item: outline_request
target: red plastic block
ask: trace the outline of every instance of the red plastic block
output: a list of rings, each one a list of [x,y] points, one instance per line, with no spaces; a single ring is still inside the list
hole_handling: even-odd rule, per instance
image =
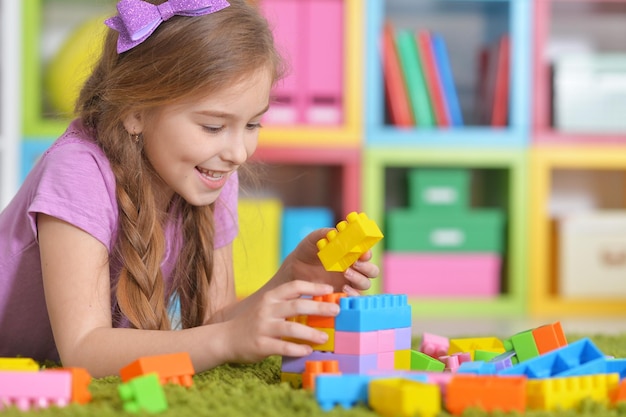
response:
[[[140,358],[120,370],[120,375],[123,381],[126,382],[136,377],[152,373],[157,373],[161,384],[169,383],[178,384],[189,388],[193,384],[192,377],[195,372],[189,355],[186,351],[181,353],[158,355]]]
[[[328,232],[325,238],[320,239],[317,243],[318,250],[318,256],[326,270],[331,271],[345,271],[377,242],[383,238],[383,234],[373,220],[369,219],[365,213],[361,213],[351,212],[344,221],[338,223],[335,229]]]
[[[539,327],[532,330],[532,334],[534,338],[537,349],[540,355],[567,345],[567,341],[562,328],[561,323],[557,321],[557,322]]]
[[[335,328],[335,317],[328,317],[312,315],[307,317],[306,324],[311,327],[318,328]],[[344,293],[334,293],[322,296],[313,296],[313,301],[318,301],[339,304],[339,299],[348,296]]]
[[[456,374],[447,386],[446,391],[446,410],[455,415],[461,415],[467,408],[478,408],[487,412],[498,410],[504,412],[517,411],[524,414],[527,402],[526,395],[527,378],[523,376],[513,377],[489,376],[461,374]]]
[[[302,388],[306,389],[315,390],[315,379],[318,375],[323,374],[339,375],[343,374],[339,370],[339,364],[337,360],[324,360],[320,361],[307,361],[305,364],[305,370],[302,376]]]

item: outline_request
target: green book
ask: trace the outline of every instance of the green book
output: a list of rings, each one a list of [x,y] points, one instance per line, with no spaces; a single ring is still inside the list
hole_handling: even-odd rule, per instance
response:
[[[400,63],[403,71],[413,114],[416,121],[416,125],[422,127],[430,127],[435,126],[434,116],[429,97],[415,38],[415,34],[410,30],[398,30],[396,41]]]

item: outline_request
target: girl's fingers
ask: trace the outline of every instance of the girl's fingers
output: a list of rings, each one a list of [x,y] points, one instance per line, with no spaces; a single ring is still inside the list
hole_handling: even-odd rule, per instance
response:
[[[335,303],[316,301],[309,299],[303,298],[281,303],[275,306],[277,316],[285,318],[301,315],[310,315],[330,317],[336,316],[339,312],[339,306]]]
[[[333,292],[333,287],[326,284],[314,283],[306,281],[296,280],[279,286],[272,290],[275,297],[280,300],[296,299],[304,295],[307,296],[318,296],[330,294]]]

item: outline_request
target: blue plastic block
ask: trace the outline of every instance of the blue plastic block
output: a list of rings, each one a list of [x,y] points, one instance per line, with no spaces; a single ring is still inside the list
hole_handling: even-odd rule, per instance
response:
[[[407,373],[400,371],[396,373],[391,372],[373,375],[365,375],[347,374],[339,375],[321,374],[316,377],[315,384],[315,397],[320,407],[325,411],[330,411],[335,405],[339,405],[346,409],[349,409],[358,404],[368,404],[369,400],[368,393],[368,386],[370,381],[375,379],[398,378],[398,377],[426,383],[427,381],[427,375],[423,374]]]
[[[614,359],[606,357],[587,362],[587,363],[558,374],[559,377],[572,376],[578,376],[598,374],[607,374],[616,373],[620,375],[620,380],[626,376],[626,359]]]
[[[575,368],[592,362],[605,356],[593,343],[589,338],[584,338],[568,345],[539,356],[498,372],[499,375],[525,375],[529,378],[545,378],[562,375],[565,372]]]
[[[282,215],[281,252],[281,262],[299,243],[299,242],[311,232],[319,228],[334,227],[334,216],[333,212],[330,208],[322,207],[284,207]]]
[[[461,363],[459,367],[456,372],[459,373],[468,373],[480,375],[494,375],[497,371],[495,363],[480,361],[470,361]]]
[[[340,312],[335,319],[335,331],[362,332],[393,329],[411,327],[411,307],[408,303],[406,295],[378,294],[380,295],[372,295],[353,297],[345,297],[340,299]]]

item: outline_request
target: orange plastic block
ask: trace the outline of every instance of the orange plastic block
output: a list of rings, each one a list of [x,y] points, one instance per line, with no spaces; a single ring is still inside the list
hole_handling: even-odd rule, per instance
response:
[[[161,384],[171,383],[189,387],[193,384],[192,377],[195,373],[191,359],[187,352],[181,352],[172,354],[158,355],[140,358],[120,370],[120,375],[123,381],[126,382],[136,377],[145,375],[151,373],[157,373]]]
[[[583,400],[588,399],[601,404],[608,405],[615,397],[619,387],[619,374],[614,373],[612,374],[600,374],[577,376],[537,379],[529,379],[527,386],[528,405],[529,409],[551,411],[558,410],[577,409]]]
[[[344,221],[339,222],[334,229],[328,232],[325,238],[320,239],[317,243],[318,250],[318,256],[326,270],[343,272],[347,269],[376,243],[383,238],[383,234],[373,220],[369,219],[365,213],[361,213],[351,212]]]
[[[89,389],[90,384],[92,380],[92,377],[86,369],[75,367],[69,367],[65,368],[62,368],[46,370],[46,372],[64,371],[71,373],[71,403],[86,404],[90,402],[92,398],[92,395]]]
[[[498,410],[505,412],[517,411],[521,413],[525,411],[527,401],[526,394],[527,378],[523,376],[503,376],[456,374],[447,385],[445,402],[447,411],[455,415],[461,415],[467,408],[477,408],[487,412]]]
[[[617,404],[615,403],[622,402],[626,402],[626,379],[622,379],[619,384],[618,388],[615,393],[614,397],[612,399],[612,403]]]
[[[335,328],[335,317],[328,317],[312,315],[308,316],[306,324],[312,327],[319,328]],[[344,293],[334,293],[330,294],[321,296],[313,296],[313,301],[318,301],[339,304],[339,299],[348,296]]]
[[[341,375],[341,374],[337,360],[322,360],[318,361],[305,361],[305,369],[302,375],[302,388],[314,391],[315,389],[315,378],[321,374]]]
[[[532,334],[534,338],[537,349],[540,355],[544,354],[551,351],[567,345],[567,341],[560,322],[557,322],[538,327],[532,330]]]

